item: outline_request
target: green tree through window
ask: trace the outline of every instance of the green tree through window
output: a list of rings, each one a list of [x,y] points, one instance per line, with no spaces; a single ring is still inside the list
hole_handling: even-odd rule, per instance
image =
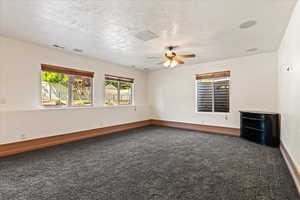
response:
[[[41,77],[42,81],[41,90],[42,88],[42,105],[67,105],[68,101],[68,89],[69,79],[70,77],[68,75],[54,72],[42,71]]]
[[[41,71],[41,91],[42,105],[46,106],[65,105],[79,106],[88,105],[92,105],[92,78],[84,76],[60,73],[47,71]]]

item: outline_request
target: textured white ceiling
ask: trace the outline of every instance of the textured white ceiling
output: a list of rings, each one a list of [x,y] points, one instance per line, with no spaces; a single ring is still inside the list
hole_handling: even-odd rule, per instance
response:
[[[0,0],[0,34],[49,46],[56,44],[64,46],[66,51],[71,51],[75,48],[84,50],[82,54],[95,57],[115,63],[126,65],[133,65],[137,67],[154,69],[163,66],[156,64],[164,59],[150,59],[146,57],[163,55],[165,46],[172,45],[179,45],[178,54],[194,53],[198,56],[194,59],[186,59],[187,64],[210,61],[242,56],[250,54],[273,51],[278,48],[288,22],[296,0],[160,0]],[[133,35],[146,30],[153,32],[160,37],[149,41],[141,41]],[[257,25],[248,29],[240,29],[238,25],[248,20],[257,20]],[[246,49],[259,48],[257,52],[246,52]]]

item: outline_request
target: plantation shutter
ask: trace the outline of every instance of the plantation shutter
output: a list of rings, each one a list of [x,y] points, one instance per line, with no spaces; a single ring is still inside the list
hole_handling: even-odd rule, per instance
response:
[[[198,81],[197,84],[197,108],[198,112],[212,112],[213,105],[212,101],[213,95],[213,91],[212,82],[204,82]]]
[[[220,81],[216,80],[214,83],[214,112],[229,112],[229,80],[224,80]]]
[[[197,111],[200,112],[229,112],[229,83],[230,71],[224,71],[222,72],[216,72],[212,73],[200,74],[196,75],[197,87]]]

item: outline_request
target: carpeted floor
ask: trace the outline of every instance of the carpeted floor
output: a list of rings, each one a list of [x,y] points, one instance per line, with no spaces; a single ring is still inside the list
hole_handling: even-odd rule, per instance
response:
[[[202,133],[171,128],[150,126],[76,142],[57,146],[0,159],[0,200],[7,200],[15,199],[20,200],[80,200],[172,200],[199,200],[290,200],[299,199],[294,184],[282,157],[278,149],[258,145],[236,137]]]

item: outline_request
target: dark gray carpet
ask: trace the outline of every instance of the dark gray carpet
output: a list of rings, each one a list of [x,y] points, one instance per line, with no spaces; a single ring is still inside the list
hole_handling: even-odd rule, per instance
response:
[[[282,157],[278,149],[258,145],[239,138],[170,128],[151,126],[99,137],[8,157],[0,159],[0,200],[7,200],[16,199],[21,200],[65,200],[70,199],[93,200],[153,200],[157,199],[176,200],[195,200],[199,199],[208,200],[290,200],[299,199],[294,184]]]

